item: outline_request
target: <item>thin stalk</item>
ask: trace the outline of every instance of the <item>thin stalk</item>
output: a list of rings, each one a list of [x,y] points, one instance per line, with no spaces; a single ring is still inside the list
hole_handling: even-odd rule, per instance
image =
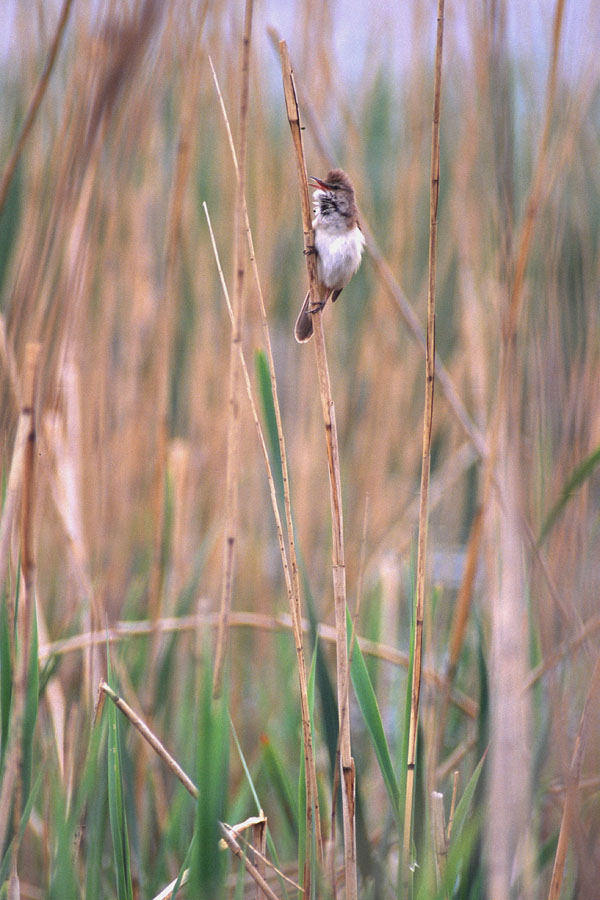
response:
[[[5,166],[0,183],[0,215],[3,209],[11,182],[20,156],[35,121],[39,108],[44,97],[67,23],[73,0],[64,0],[56,30],[48,54],[45,65],[37,84],[20,132],[12,152]]]
[[[317,853],[320,861],[323,855],[319,805],[314,754],[308,702],[308,682],[303,643],[303,626],[300,593],[299,571],[296,554],[286,449],[268,321],[256,259],[252,234],[245,197],[244,195],[244,220],[249,252],[259,303],[273,398],[280,451],[284,497],[284,505],[289,551],[289,561],[291,573],[291,593],[288,586],[288,596],[297,658],[306,778],[307,834],[311,834],[313,825],[317,836]],[[239,168],[228,116],[212,60],[209,55],[209,61],[226,129],[236,177],[239,182]],[[305,867],[305,890],[308,884],[308,858]],[[307,841],[307,853],[310,846]]]
[[[444,11],[444,0],[438,0],[432,134],[430,195],[429,266],[427,316],[425,400],[419,522],[413,664],[407,762],[406,793],[403,848],[404,852],[404,878],[408,879],[412,842],[414,791],[421,682],[422,678],[422,653],[428,526],[428,509],[435,370],[435,316],[438,206],[439,192],[439,143]]]
[[[231,336],[229,379],[229,412],[227,446],[225,530],[223,554],[223,566],[219,625],[216,644],[213,683],[213,695],[218,696],[221,691],[222,674],[227,643],[226,636],[232,599],[237,533],[239,469],[241,370],[238,349],[242,339],[244,319],[244,288],[245,282],[244,217],[248,121],[249,69],[253,4],[253,0],[246,0],[245,17],[241,54],[240,125],[237,189],[236,196],[234,234],[234,285],[232,305],[233,313],[233,326]]]
[[[346,896],[351,900],[357,896],[357,879],[355,833],[355,772],[351,749],[349,718],[347,714],[349,691],[349,676],[346,607],[346,578],[344,556],[342,503],[339,451],[334,405],[331,390],[321,312],[317,311],[313,318],[315,352],[322,410],[325,428],[330,485],[330,495],[332,519],[332,562],[335,616],[337,637],[336,644],[338,710],[340,733],[340,764],[343,789],[344,852],[346,885]],[[286,108],[294,144],[300,189],[304,240],[312,306],[318,304],[317,272],[309,194],[298,106],[290,60],[286,42],[280,41],[280,50]]]

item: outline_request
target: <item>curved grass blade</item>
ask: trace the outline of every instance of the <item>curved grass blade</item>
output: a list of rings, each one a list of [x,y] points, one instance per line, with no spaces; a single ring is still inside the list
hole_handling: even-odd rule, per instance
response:
[[[543,543],[567,504],[575,492],[584,482],[590,478],[596,467],[600,462],[600,447],[599,447],[579,464],[575,468],[564,485],[558,500],[551,508],[543,524],[537,543],[538,548]]]
[[[263,808],[261,804],[246,760],[242,750],[232,718],[230,717],[230,724],[232,733],[238,754],[253,798],[256,806],[257,815],[263,814]],[[282,868],[270,830],[267,825],[266,839],[268,847],[275,864],[278,869]],[[287,898],[288,894],[285,882],[278,874],[278,877],[283,897]]]
[[[475,769],[455,810],[453,821],[451,840],[451,846],[458,840],[460,836],[470,811],[471,806],[477,785],[479,781],[487,753],[487,749]]]
[[[258,349],[255,353],[255,368],[266,429],[271,460],[271,464],[276,487],[276,492],[280,508],[282,508],[284,497],[284,488],[282,464],[280,447],[270,373],[265,353]]]
[[[400,806],[401,794],[395,774],[379,708],[361,649],[359,643],[355,640],[351,668],[351,676],[355,693],[363,718],[371,739],[391,805],[393,814],[399,829],[401,829]],[[352,630],[351,618],[347,610],[349,642],[351,640]]]
[[[127,824],[123,793],[119,717],[118,711],[114,703],[108,703],[108,781],[109,815],[117,881],[117,892],[118,900],[133,900],[128,829]],[[107,680],[110,686],[115,688],[109,653],[107,651]]]

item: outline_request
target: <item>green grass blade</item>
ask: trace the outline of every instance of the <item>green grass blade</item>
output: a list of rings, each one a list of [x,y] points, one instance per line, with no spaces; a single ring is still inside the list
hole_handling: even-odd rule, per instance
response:
[[[169,900],[175,900],[177,894],[182,884],[183,878],[185,873],[189,868],[194,850],[195,834],[191,841],[187,852],[179,872]]]
[[[219,823],[224,820],[228,788],[229,752],[229,717],[226,685],[220,699],[213,699],[211,674],[207,666],[203,676],[199,699],[197,765],[198,800],[196,805],[195,838],[190,870],[190,893],[204,900],[222,896],[227,856],[219,850],[220,832]]]
[[[9,733],[9,726],[12,692],[12,665],[10,649],[10,638],[7,603],[4,594],[0,607],[0,777],[3,770],[4,759]]]
[[[258,350],[255,354],[255,368],[266,429],[267,441],[271,459],[271,463],[278,501],[281,507],[283,503],[284,491],[282,463],[272,387],[268,363],[264,351]]]
[[[404,718],[401,749],[400,768],[400,823],[399,832],[401,841],[403,841],[404,823],[408,768],[408,748],[411,704],[412,700],[412,682],[414,658],[414,639],[415,621],[413,615],[411,624],[409,661],[406,686],[404,710]],[[398,897],[403,897],[403,853],[399,853],[399,858],[397,891]],[[408,879],[412,887],[412,873]]]
[[[464,826],[470,811],[473,799],[481,774],[487,753],[487,750],[480,760],[474,771],[456,808],[453,821],[451,840],[451,844],[459,839]]]
[[[587,480],[591,477],[596,467],[600,462],[600,446],[575,467],[575,468],[563,486],[560,496],[549,512],[543,524],[537,544],[539,546],[543,543],[567,504],[577,489]]]
[[[373,747],[390,801],[394,817],[400,830],[401,826],[400,811],[400,790],[396,778],[379,708],[361,649],[357,640],[354,644],[351,672],[352,681],[355,693],[365,724],[370,735]],[[347,612],[349,641],[351,640],[352,624],[349,613]]]
[[[108,707],[108,781],[109,815],[117,883],[117,894],[118,900],[133,900],[130,861],[129,841],[123,793],[119,717],[118,711],[115,705],[107,699]],[[109,658],[107,672],[109,685],[116,690]]]
[[[300,818],[297,799],[283,762],[275,744],[268,736],[262,735],[261,741],[263,761],[270,785],[281,803],[282,808],[295,839],[298,839],[298,825]]]
[[[246,778],[251,793],[256,806],[256,811],[259,816],[263,811],[263,807],[259,799],[258,794],[237,734],[233,721],[230,716],[230,722],[231,730],[238,753]],[[276,848],[270,830],[267,825],[266,841],[269,851],[278,869],[282,868]],[[278,875],[283,897],[288,897],[285,881]]]
[[[31,638],[29,653],[29,661],[26,692],[23,725],[23,734],[22,738],[23,744],[22,769],[23,799],[28,797],[32,778],[34,734],[37,719],[39,698],[38,635],[35,603],[33,607]]]
[[[30,817],[31,811],[39,793],[42,783],[43,778],[46,773],[43,766],[38,773],[25,805],[17,833],[13,838],[8,847],[0,866],[0,885],[2,885],[8,877],[10,873],[10,866],[12,861],[13,855],[17,853]]]

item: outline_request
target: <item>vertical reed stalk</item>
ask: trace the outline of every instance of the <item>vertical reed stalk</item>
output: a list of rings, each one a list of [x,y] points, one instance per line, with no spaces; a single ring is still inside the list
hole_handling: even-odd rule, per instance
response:
[[[10,740],[5,759],[0,796],[0,846],[4,847],[11,819],[10,812],[12,806],[13,820],[17,828],[21,817],[23,800],[20,773],[23,752],[22,739],[30,648],[35,599],[35,559],[33,543],[33,534],[36,464],[35,396],[40,349],[40,344],[30,342],[26,347],[23,378],[21,416],[19,432],[26,430],[27,437],[24,452],[22,478],[20,552],[23,583],[18,618],[18,650],[16,654],[14,699],[10,723]]]
[[[355,831],[355,770],[351,750],[349,718],[347,713],[349,696],[349,676],[346,607],[346,579],[344,554],[342,504],[339,450],[334,406],[331,390],[324,337],[321,312],[317,311],[313,318],[315,351],[322,409],[326,436],[332,520],[332,559],[336,636],[338,710],[340,733],[340,763],[343,788],[344,854],[345,863],[346,897],[350,900],[357,897],[357,881]],[[304,240],[312,305],[318,304],[317,273],[309,194],[298,106],[290,60],[286,42],[280,41],[280,48],[286,109],[293,139],[300,187]]]
[[[429,264],[425,369],[426,369],[422,459],[416,589],[416,598],[410,716],[408,745],[404,831],[404,864],[403,877],[408,881],[412,841],[415,774],[422,668],[422,655],[428,524],[428,510],[435,371],[435,317],[438,209],[439,187],[439,145],[444,9],[444,0],[438,0],[432,134],[430,195]]]
[[[242,39],[238,171],[235,210],[234,241],[234,284],[232,304],[233,314],[233,325],[231,337],[229,380],[229,408],[226,485],[226,512],[220,613],[215,655],[213,690],[215,697],[220,694],[223,668],[227,642],[226,637],[232,598],[237,530],[238,504],[241,378],[242,374],[238,349],[241,344],[244,318],[245,247],[244,222],[244,205],[245,199],[248,118],[249,72],[253,0],[246,0],[244,30]]]
[[[517,350],[526,271],[535,225],[540,213],[545,187],[548,147],[555,99],[558,58],[565,0],[557,0],[555,8],[552,53],[545,100],[544,124],[537,155],[537,160],[517,248],[512,283],[507,285],[506,307],[501,338],[500,368],[497,404],[492,430],[485,489],[487,495],[491,481],[498,485],[499,559],[493,559],[495,587],[492,593],[492,660],[490,684],[491,701],[490,706],[491,746],[487,828],[488,862],[487,882],[489,894],[498,900],[508,900],[515,869],[526,885],[533,877],[529,848],[531,791],[530,747],[531,739],[528,730],[531,720],[530,699],[522,689],[528,665],[526,581],[523,566],[523,545],[529,534],[523,525],[521,480],[522,464],[520,449],[521,395],[520,362]],[[505,788],[509,782],[511,786],[510,794]]]

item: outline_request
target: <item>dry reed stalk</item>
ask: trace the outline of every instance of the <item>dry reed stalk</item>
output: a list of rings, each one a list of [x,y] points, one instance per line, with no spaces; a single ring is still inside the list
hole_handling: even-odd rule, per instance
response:
[[[446,866],[448,851],[448,840],[445,822],[445,818],[443,798],[443,794],[434,790],[431,794],[431,823],[433,838],[435,860],[436,882],[439,890],[444,874]],[[448,897],[446,891],[444,896]]]
[[[263,876],[253,864],[246,853],[241,848],[236,839],[235,832],[228,826],[224,823],[220,823],[220,827],[223,839],[234,856],[242,862],[251,877],[255,882],[259,891],[271,900],[280,900],[265,880]]]
[[[313,824],[316,834],[318,860],[322,859],[323,854],[318,791],[308,699],[307,676],[303,642],[303,629],[300,592],[299,573],[296,554],[286,449],[269,327],[256,258],[246,202],[244,197],[244,218],[249,252],[259,303],[274,406],[281,461],[287,536],[290,557],[291,585],[286,581],[297,660],[298,670],[306,779],[306,798],[307,834],[312,834]],[[225,105],[211,57],[208,57],[226,129],[236,177],[239,178],[238,162]],[[272,500],[277,523],[279,518],[273,484],[271,491]],[[305,866],[305,879],[309,877],[308,856]],[[287,571],[286,557],[283,552],[284,576]],[[268,457],[263,440],[263,452]],[[307,841],[307,854],[310,845]],[[305,889],[309,885],[305,880]]]
[[[143,720],[106,682],[101,682],[99,686],[98,704],[96,714],[96,720],[101,712],[101,702],[103,694],[108,696],[115,705],[126,717],[178,779],[194,799],[198,799],[198,789],[177,762]]]
[[[565,0],[556,0],[551,63],[546,92],[544,122],[535,169],[518,246],[512,284],[509,288],[502,331],[497,408],[489,442],[490,450],[484,490],[487,497],[491,483],[499,484],[498,501],[500,572],[492,576],[497,583],[492,595],[492,663],[490,683],[490,710],[491,748],[488,806],[490,813],[487,824],[488,862],[487,882],[490,894],[498,900],[509,900],[515,866],[525,885],[533,883],[532,862],[529,846],[531,787],[529,725],[531,721],[529,698],[522,690],[528,667],[527,612],[525,577],[522,552],[524,540],[529,540],[521,507],[521,470],[519,431],[521,412],[521,385],[518,378],[517,336],[523,298],[524,278],[536,220],[541,210],[550,128],[554,108],[558,56]],[[492,572],[497,573],[498,563],[493,559]]]
[[[0,183],[0,214],[2,213],[10,185],[20,156],[35,121],[39,108],[44,97],[67,23],[73,0],[64,0],[54,36],[48,52],[46,62],[35,89],[20,132],[12,152],[5,166]]]
[[[21,418],[24,422],[26,441],[23,453],[20,546],[23,583],[19,608],[17,633],[19,640],[18,649],[15,653],[15,677],[10,726],[10,735],[5,757],[2,784],[0,792],[0,846],[4,847],[11,820],[17,828],[22,812],[23,797],[20,771],[23,750],[22,737],[35,600],[35,583],[34,522],[36,491],[36,445],[35,408],[40,350],[40,344],[29,342],[26,346],[23,373]]]
[[[572,822],[577,810],[577,794],[580,782],[584,751],[584,741],[590,703],[600,686],[600,656],[595,665],[581,716],[568,775],[565,799],[551,881],[547,900],[559,900],[561,891]]]
[[[347,637],[345,565],[344,557],[342,504],[339,450],[335,412],[330,383],[321,313],[319,309],[313,316],[315,352],[322,410],[325,427],[329,475],[332,524],[332,562],[335,617],[337,638],[336,644],[338,711],[340,734],[340,764],[343,787],[344,855],[345,863],[346,897],[351,900],[357,897],[357,870],[355,836],[355,770],[351,750],[349,718],[347,712],[349,701],[349,674]],[[300,190],[304,241],[312,306],[318,306],[317,268],[311,217],[311,212],[298,105],[293,75],[286,42],[282,40],[279,45],[281,60],[286,108],[293,139]]]
[[[156,452],[152,489],[153,521],[153,543],[148,595],[150,617],[156,621],[160,616],[163,597],[164,573],[162,554],[165,522],[165,488],[169,443],[169,390],[177,292],[177,267],[181,237],[181,227],[186,190],[193,159],[195,120],[200,80],[200,67],[202,56],[200,45],[207,8],[206,2],[200,17],[194,42],[190,51],[191,59],[185,61],[190,70],[184,86],[181,117],[166,236],[164,293],[161,305],[160,327],[157,338],[158,383],[157,387]],[[151,650],[151,664],[147,686],[149,703],[154,683],[154,673],[158,655],[157,639],[153,639]]]
[[[226,652],[228,619],[231,611],[237,534],[240,427],[241,368],[238,349],[241,344],[244,324],[244,297],[246,258],[244,227],[244,207],[245,201],[248,119],[249,73],[253,0],[246,0],[244,29],[241,52],[241,77],[239,123],[239,143],[234,224],[233,321],[230,351],[226,483],[222,586],[221,591],[219,626],[216,641],[213,683],[213,695],[218,696],[221,690],[222,675]]]
[[[456,803],[459,775],[459,770],[455,770],[453,773],[453,783],[451,801],[447,830],[447,836],[449,842],[451,837]]]
[[[416,600],[414,624],[413,661],[407,764],[403,851],[404,855],[403,878],[408,882],[410,872],[413,820],[414,789],[422,671],[422,653],[426,574],[429,489],[435,370],[435,312],[436,290],[437,238],[439,186],[440,117],[444,12],[444,0],[438,0],[433,109],[430,196],[429,265],[425,373],[425,399],[418,541],[416,583]]]

